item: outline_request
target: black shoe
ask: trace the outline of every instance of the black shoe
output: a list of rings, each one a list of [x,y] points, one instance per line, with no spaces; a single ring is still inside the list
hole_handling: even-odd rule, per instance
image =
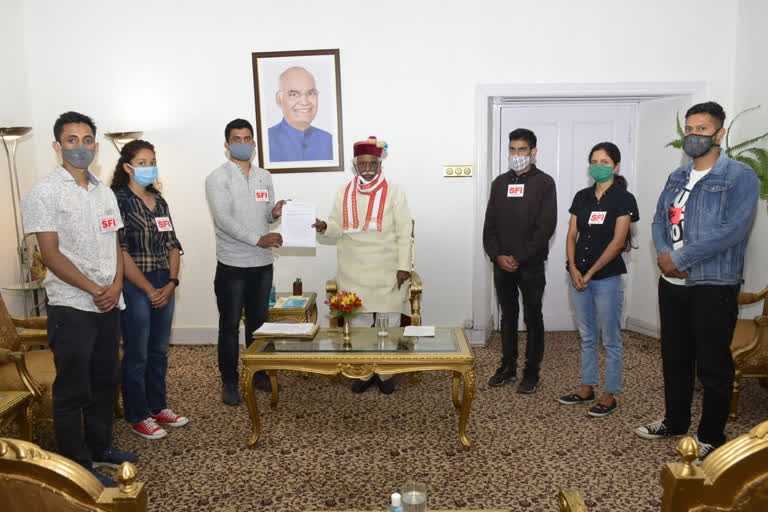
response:
[[[538,376],[524,375],[522,380],[517,389],[517,393],[524,394],[530,394],[535,392],[538,386],[539,382]]]
[[[93,457],[92,466],[96,468],[105,466],[117,469],[125,462],[129,462],[133,464],[137,463],[137,458],[135,454],[128,452],[119,450],[113,447],[110,447],[101,454]]]
[[[600,417],[605,416],[614,412],[617,407],[617,401],[614,397],[610,406],[606,406],[600,403],[596,404],[589,409],[588,414],[593,417]]]
[[[379,389],[382,394],[388,395],[393,393],[394,389],[394,380],[395,379],[391,378],[384,380],[378,377],[377,376],[378,385]]]
[[[575,404],[591,402],[595,400],[595,395],[592,391],[589,396],[585,398],[577,393],[566,395],[559,398],[559,403],[566,405],[573,405]]]
[[[498,387],[503,385],[509,382],[514,382],[516,379],[516,368],[512,366],[500,366],[496,371],[494,375],[489,379],[488,384],[491,387]]]
[[[225,404],[231,406],[236,406],[240,405],[240,396],[238,387],[237,383],[228,383],[226,382],[222,384],[222,399]]]
[[[698,465],[700,465],[708,455],[709,455],[717,448],[712,445],[699,440],[698,436],[695,437],[699,450],[699,455],[695,462]]]
[[[253,386],[255,390],[271,393],[272,389],[271,382],[268,375],[264,371],[260,371],[253,374]]]
[[[95,469],[89,469],[93,476],[97,478],[101,484],[105,487],[118,487],[117,482],[113,479],[107,476],[102,474]]]
[[[376,375],[373,375],[370,379],[366,380],[358,379],[353,385],[351,390],[355,393],[362,393],[368,390],[371,386],[375,384],[378,379]]]
[[[641,426],[635,429],[635,433],[639,436],[645,439],[657,439],[662,438],[681,437],[688,433],[684,431],[676,431],[672,430],[666,425],[665,420],[658,420],[647,425]]]

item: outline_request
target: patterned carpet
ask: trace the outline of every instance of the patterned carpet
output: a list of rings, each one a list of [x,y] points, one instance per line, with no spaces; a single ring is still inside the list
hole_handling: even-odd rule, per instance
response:
[[[148,483],[150,511],[228,511],[387,510],[389,496],[408,478],[427,482],[429,509],[503,508],[512,511],[557,511],[556,493],[563,488],[581,489],[590,510],[605,512],[659,511],[661,492],[659,474],[663,463],[677,459],[674,440],[643,441],[631,432],[637,425],[657,419],[664,413],[658,341],[625,331],[625,387],[615,414],[599,419],[587,417],[585,406],[560,406],[556,397],[575,390],[579,382],[579,346],[576,332],[547,333],[541,386],[533,396],[517,395],[513,385],[491,389],[486,384],[501,355],[498,334],[489,347],[475,350],[478,384],[467,429],[473,448],[464,452],[458,440],[456,419],[450,399],[450,373],[444,372],[424,373],[420,384],[411,384],[405,376],[396,377],[396,393],[386,397],[374,387],[362,395],[352,395],[349,380],[333,383],[325,376],[312,375],[306,378],[292,372],[281,373],[281,401],[276,411],[268,409],[268,394],[258,393],[259,406],[262,417],[262,438],[254,451],[245,447],[251,429],[246,407],[230,408],[220,401],[215,346],[171,346],[168,382],[169,406],[192,419],[186,427],[171,430],[166,438],[150,442],[132,434],[124,421],[115,422],[115,445],[139,454],[139,479]],[[745,381],[740,419],[726,428],[730,439],[768,417],[768,392],[753,380]],[[698,418],[700,402],[696,402],[693,418]]]

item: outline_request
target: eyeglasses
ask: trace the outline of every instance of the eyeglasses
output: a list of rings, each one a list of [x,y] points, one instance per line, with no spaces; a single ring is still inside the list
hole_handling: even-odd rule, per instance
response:
[[[379,167],[379,162],[374,161],[372,162],[363,162],[355,163],[355,168],[359,170],[377,170]]]

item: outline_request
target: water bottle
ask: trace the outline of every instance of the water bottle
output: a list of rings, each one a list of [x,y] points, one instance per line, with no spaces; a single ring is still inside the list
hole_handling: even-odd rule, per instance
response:
[[[274,284],[273,284],[270,291],[269,298],[269,304],[268,302],[269,307],[273,307],[276,303],[276,290]]]

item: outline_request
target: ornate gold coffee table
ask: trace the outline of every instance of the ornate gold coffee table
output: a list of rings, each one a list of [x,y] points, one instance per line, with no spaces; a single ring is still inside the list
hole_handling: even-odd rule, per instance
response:
[[[341,328],[321,328],[313,340],[302,340],[288,337],[270,336],[254,336],[254,341],[242,354],[243,371],[241,372],[242,386],[252,422],[253,432],[248,444],[252,449],[260,437],[260,423],[253,385],[253,374],[260,370],[268,370],[272,387],[271,409],[276,408],[279,398],[279,389],[277,381],[277,370],[287,370],[332,375],[342,374],[351,378],[363,378],[375,373],[389,375],[403,373],[436,370],[453,371],[452,390],[453,405],[459,414],[459,439],[466,450],[471,446],[466,433],[466,425],[475,388],[474,358],[464,333],[461,328],[437,328],[435,337],[404,337],[402,328],[389,329],[389,336],[379,337],[375,328],[353,328],[350,344],[343,343]],[[462,376],[464,383],[461,399],[458,394]]]
[[[32,394],[25,391],[0,391],[0,433],[12,423],[16,423],[20,429],[21,439],[28,441],[32,441],[32,418],[30,408],[32,401]]]

